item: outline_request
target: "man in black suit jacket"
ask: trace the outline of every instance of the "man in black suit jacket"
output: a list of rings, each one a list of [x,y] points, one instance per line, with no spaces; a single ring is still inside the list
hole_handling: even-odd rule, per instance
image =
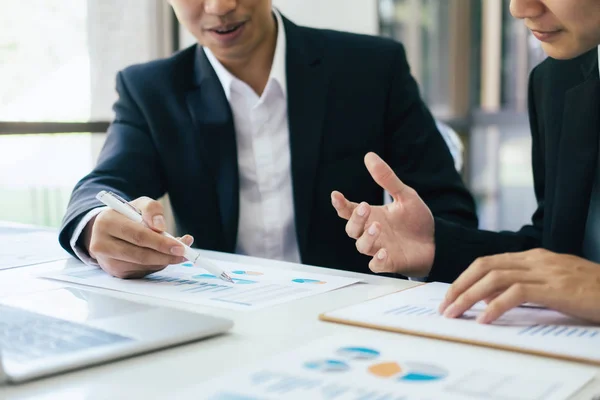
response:
[[[193,46],[169,58],[127,68],[116,78],[119,98],[114,107],[116,115],[95,169],[78,183],[73,192],[60,235],[61,246],[89,263],[97,263],[116,277],[138,277],[182,260],[180,244],[130,221],[110,209],[102,210],[95,196],[100,190],[111,190],[141,208],[145,222],[157,232],[164,229],[163,209],[154,199],[168,193],[179,230],[192,234],[197,247],[226,252],[236,252],[367,273],[368,258],[355,252],[353,241],[342,232],[343,224],[329,207],[329,193],[336,188],[375,204],[383,202],[383,191],[371,180],[361,161],[368,150],[380,152],[399,176],[416,188],[436,216],[471,228],[477,225],[473,201],[453,167],[452,158],[410,75],[402,45],[386,39],[299,27],[273,11],[269,0],[199,1],[171,0],[179,19],[205,47]],[[189,234],[182,239],[191,244]],[[256,118],[265,119],[256,126]]]
[[[432,281],[452,282],[456,279],[440,309],[447,316],[456,318],[478,301],[493,299],[486,312],[480,316],[480,322],[491,322],[507,310],[528,301],[542,304],[576,316],[600,322],[600,251],[600,169],[598,156],[600,133],[600,83],[598,63],[600,52],[600,2],[592,0],[511,0],[511,12],[518,18],[522,18],[536,37],[540,39],[549,58],[533,70],[529,85],[529,113],[533,143],[533,170],[538,208],[532,219],[532,224],[524,227],[518,232],[486,232],[458,225],[443,218],[432,218],[425,204],[413,190],[398,179],[384,162],[372,153],[365,160],[374,179],[395,196],[396,203],[385,208],[350,203],[339,193],[333,193],[333,202],[341,217],[348,219],[348,234],[357,240],[358,251],[373,257],[370,266],[374,271],[399,273],[427,278]],[[544,249],[515,253],[539,247]],[[481,257],[510,252],[494,257]]]

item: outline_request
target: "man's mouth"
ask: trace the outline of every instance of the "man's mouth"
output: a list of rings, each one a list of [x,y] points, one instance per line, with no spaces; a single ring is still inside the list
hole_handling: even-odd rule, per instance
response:
[[[222,34],[223,35],[232,33],[236,31],[243,26],[245,22],[237,22],[239,23],[229,24],[210,29],[212,31],[218,34]]]

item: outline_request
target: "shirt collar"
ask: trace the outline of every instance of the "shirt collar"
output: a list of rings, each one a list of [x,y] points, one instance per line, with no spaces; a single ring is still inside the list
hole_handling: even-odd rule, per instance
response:
[[[286,63],[285,64],[286,52],[286,38],[285,29],[281,15],[278,10],[274,8],[273,12],[275,16],[277,27],[277,35],[275,51],[271,69],[267,84],[273,80],[279,85],[285,98],[287,94]],[[222,85],[226,96],[229,102],[231,95],[231,87],[234,81],[241,82],[240,80],[228,71],[214,55],[208,47],[202,47],[205,53],[218,78]]]

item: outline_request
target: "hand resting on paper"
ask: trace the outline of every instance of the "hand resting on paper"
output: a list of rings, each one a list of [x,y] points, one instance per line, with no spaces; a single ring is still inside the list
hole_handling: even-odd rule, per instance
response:
[[[478,322],[491,323],[511,309],[527,302],[535,303],[569,315],[600,324],[600,265],[576,256],[558,254],[542,249],[536,249],[524,252],[503,254],[478,259],[453,283],[439,309],[444,316],[452,318],[460,316],[479,301],[486,301],[488,305],[485,311],[478,318]]]
[[[92,258],[96,259],[102,269],[114,276],[120,278],[139,278],[163,269],[168,265],[184,262],[183,253],[185,248],[177,241],[159,234],[165,229],[164,214],[162,206],[159,202],[146,197],[140,197],[130,203],[141,210],[144,221],[148,226],[132,221],[121,214],[111,209],[104,210],[87,224],[82,234],[83,244]],[[189,246],[194,242],[191,235],[186,235],[181,238],[183,242]]]

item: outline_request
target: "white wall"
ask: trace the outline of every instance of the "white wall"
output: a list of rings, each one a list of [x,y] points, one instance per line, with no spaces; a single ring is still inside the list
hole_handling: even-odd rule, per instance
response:
[[[374,35],[379,33],[378,20],[377,0],[273,0],[273,4],[287,17],[297,24],[321,28],[326,28]],[[194,38],[182,27],[180,41],[182,48],[189,46],[195,42]]]

